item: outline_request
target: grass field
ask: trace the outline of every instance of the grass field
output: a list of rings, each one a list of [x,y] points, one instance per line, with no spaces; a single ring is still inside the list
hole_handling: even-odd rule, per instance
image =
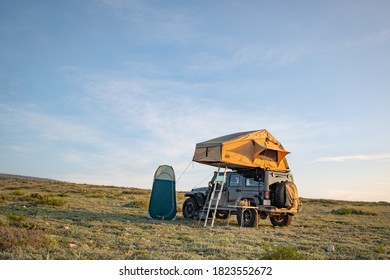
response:
[[[174,221],[148,220],[146,217],[150,191],[141,189],[77,184],[49,181],[30,180],[21,178],[0,178],[0,259],[124,259],[292,259],[386,259],[390,259],[390,203],[384,202],[373,203],[341,201],[317,199],[302,199],[303,210],[295,216],[291,226],[282,228],[272,226],[269,220],[261,220],[258,228],[239,228],[234,215],[229,221],[217,221],[214,229],[204,228],[197,221],[184,219],[181,214],[181,206],[184,199],[184,193],[178,193],[178,218]]]

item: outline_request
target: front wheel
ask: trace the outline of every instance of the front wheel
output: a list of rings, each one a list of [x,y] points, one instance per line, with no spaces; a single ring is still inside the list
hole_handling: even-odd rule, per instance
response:
[[[190,218],[188,219],[194,218],[194,216],[198,213],[199,209],[199,206],[195,198],[191,197],[190,196],[183,204],[182,212],[185,219],[186,218]]]
[[[217,211],[216,216],[218,219],[225,219],[229,218],[230,214],[229,211]]]
[[[239,208],[237,212],[237,220],[239,225],[241,226],[248,227],[252,227],[254,226],[257,219],[257,212],[256,210],[252,208],[243,209]]]
[[[284,214],[285,215],[280,215],[270,216],[270,220],[273,226],[289,226],[291,224],[293,217],[292,215]]]

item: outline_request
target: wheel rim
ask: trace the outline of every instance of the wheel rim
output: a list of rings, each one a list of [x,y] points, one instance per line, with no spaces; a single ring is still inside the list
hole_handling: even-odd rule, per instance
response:
[[[249,210],[245,210],[247,211],[244,211],[243,216],[244,222],[249,222],[251,219],[252,215],[250,211]]]
[[[186,206],[186,208],[185,208],[187,213],[189,214],[193,214],[194,210],[194,205],[192,203],[188,203]]]
[[[274,216],[274,220],[278,223],[282,223],[284,220],[284,216]]]

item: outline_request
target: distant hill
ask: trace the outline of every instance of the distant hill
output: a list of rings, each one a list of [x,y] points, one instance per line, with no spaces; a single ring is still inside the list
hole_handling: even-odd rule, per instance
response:
[[[58,182],[60,181],[52,179],[44,178],[34,177],[30,176],[18,175],[2,173],[0,173],[0,178],[4,178],[21,179],[28,180],[41,181]]]

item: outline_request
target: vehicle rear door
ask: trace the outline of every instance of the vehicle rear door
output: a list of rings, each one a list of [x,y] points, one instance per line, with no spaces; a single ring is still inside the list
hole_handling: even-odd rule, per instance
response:
[[[261,196],[262,196],[262,192],[264,192],[264,183],[253,178],[244,178],[245,182],[242,197],[245,198],[252,199],[252,198],[256,201],[256,205],[259,204]]]

